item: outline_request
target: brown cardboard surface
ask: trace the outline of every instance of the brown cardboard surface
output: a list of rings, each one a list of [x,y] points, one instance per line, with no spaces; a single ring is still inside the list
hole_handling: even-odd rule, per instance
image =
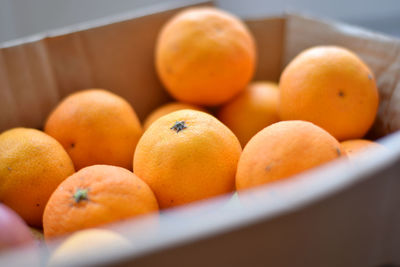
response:
[[[44,121],[51,110],[61,99],[72,92],[89,88],[104,88],[119,94],[130,102],[142,121],[151,110],[170,99],[168,95],[162,87],[155,73],[153,55],[156,38],[160,28],[169,17],[180,9],[175,9],[154,13],[165,7],[156,7],[148,11],[149,15],[138,13],[133,14],[129,19],[125,18],[108,23],[106,19],[100,26],[88,29],[83,25],[74,29],[65,30],[53,33],[48,36],[33,38],[34,41],[0,48],[0,111],[2,115],[0,119],[0,131],[13,127],[20,126],[39,128],[43,126]],[[204,4],[210,4],[206,1],[196,1]]]
[[[72,259],[67,264],[92,266],[99,263],[109,266],[286,266],[373,266],[385,263],[400,263],[398,251],[400,247],[400,216],[398,212],[399,193],[400,134],[393,134],[385,141],[391,149],[361,160],[356,168],[339,161],[290,181],[256,189],[260,197],[247,207],[236,203],[228,205],[230,195],[162,213],[158,230],[150,235],[136,224],[141,220],[132,220],[120,231],[136,245],[129,251],[116,251],[104,249],[96,258]],[[129,100],[142,119],[154,107],[170,99],[159,83],[154,71],[153,60],[154,41],[161,26],[177,9],[154,14],[119,20],[96,27],[63,33],[21,44],[0,49],[0,130],[16,126],[41,127],[50,109],[64,96],[74,91],[90,87],[101,87],[114,91]],[[256,39],[259,56],[255,79],[278,80],[282,67],[302,49],[316,44],[338,44],[352,49],[368,62],[376,75],[382,100],[378,117],[373,132],[379,136],[398,130],[400,126],[397,104],[400,92],[400,45],[398,40],[343,25],[295,15],[246,20]],[[7,266],[32,264],[22,257],[23,252],[16,251],[6,256],[0,255],[0,264]]]
[[[262,19],[254,19],[246,20],[246,23],[255,38],[257,49],[257,63],[256,72],[252,80],[270,80],[278,82],[280,77],[281,67],[284,45],[284,33],[285,19],[279,16]]]
[[[128,100],[133,106],[141,119],[157,106],[167,100],[167,93],[162,89],[154,69],[153,54],[155,42],[159,29],[172,12],[163,12],[156,15],[151,15],[127,21],[120,22],[93,29],[52,38],[46,40],[49,55],[56,79],[59,92],[61,97],[74,91],[89,88],[105,88],[114,92]]]
[[[56,84],[53,78],[53,71],[49,61],[46,49],[44,46],[44,41],[40,41],[1,49],[0,52],[0,95],[0,111],[2,115],[0,121],[0,130],[18,126],[31,126],[39,128],[44,117],[49,113],[50,109],[59,99],[58,91],[55,86]]]

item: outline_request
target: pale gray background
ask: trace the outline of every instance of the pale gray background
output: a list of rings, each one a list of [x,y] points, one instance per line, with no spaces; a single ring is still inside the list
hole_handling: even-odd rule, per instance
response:
[[[0,42],[11,40],[41,32],[87,21],[132,10],[146,7],[150,5],[171,2],[189,2],[191,1],[151,0],[0,0]],[[400,0],[337,0],[333,1],[305,0],[272,0],[268,1],[258,0],[220,0],[215,2],[223,8],[243,17],[262,16],[281,13],[286,10],[300,12],[340,20],[365,27],[399,37],[400,37]]]

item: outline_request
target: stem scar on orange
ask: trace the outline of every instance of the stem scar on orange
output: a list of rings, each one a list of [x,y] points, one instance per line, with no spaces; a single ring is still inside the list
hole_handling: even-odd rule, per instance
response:
[[[74,194],[73,197],[76,203],[78,203],[83,200],[88,200],[88,189],[80,189],[78,188]]]
[[[159,118],[163,116],[172,112],[184,109],[190,109],[197,110],[205,112],[207,112],[205,109],[195,105],[179,102],[171,102],[161,106],[154,110],[148,115],[143,124],[144,131],[145,130],[155,121]]]
[[[185,123],[185,121],[176,121],[175,123],[170,129],[174,130],[178,133],[184,129],[188,128],[187,127]]]

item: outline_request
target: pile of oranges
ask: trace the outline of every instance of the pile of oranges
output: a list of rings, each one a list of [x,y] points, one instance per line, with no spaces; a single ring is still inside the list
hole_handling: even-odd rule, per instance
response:
[[[19,214],[28,225],[43,229],[46,240],[81,230],[149,213],[156,214],[160,210],[235,191],[241,190],[287,178],[335,159],[355,157],[357,151],[372,147],[381,147],[377,143],[362,139],[373,124],[378,109],[379,99],[374,75],[365,63],[354,53],[342,47],[330,46],[312,47],[302,52],[289,63],[282,73],[279,83],[268,81],[251,81],[256,67],[257,53],[254,38],[243,22],[231,14],[215,8],[192,8],[180,12],[167,22],[160,31],[155,50],[155,68],[164,87],[177,101],[160,107],[151,113],[142,125],[133,108],[126,100],[104,89],[86,89],[68,96],[59,103],[49,115],[42,131],[24,128],[9,129],[0,135],[0,201]]]

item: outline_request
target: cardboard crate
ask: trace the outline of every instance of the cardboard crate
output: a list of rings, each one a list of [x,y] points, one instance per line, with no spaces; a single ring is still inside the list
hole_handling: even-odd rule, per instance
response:
[[[377,119],[369,135],[374,138],[387,136],[379,140],[389,147],[388,151],[378,152],[360,159],[355,167],[339,160],[302,174],[295,178],[255,189],[246,195],[253,197],[245,206],[227,195],[162,212],[158,228],[148,227],[147,218],[134,219],[111,227],[133,241],[134,248],[124,251],[103,247],[95,257],[73,258],[66,262],[67,266],[95,265],[116,266],[375,266],[386,264],[400,264],[400,213],[398,207],[400,203],[400,133],[394,132],[400,128],[400,41],[392,38],[343,24],[292,14],[285,14],[279,16],[245,20],[256,39],[258,51],[258,64],[254,79],[272,80],[277,81],[284,66],[300,51],[314,45],[340,45],[351,49],[367,62],[376,76],[380,94],[380,105]],[[41,128],[48,113],[63,97],[75,91],[87,88],[106,88],[126,98],[133,106],[142,120],[152,109],[170,100],[156,76],[153,55],[156,37],[162,25],[182,7],[178,6],[156,6],[143,10],[4,44],[0,50],[0,130],[18,126]],[[31,251],[22,249],[0,254],[0,266],[24,266],[45,265],[46,249],[42,250],[42,262],[33,260]]]

